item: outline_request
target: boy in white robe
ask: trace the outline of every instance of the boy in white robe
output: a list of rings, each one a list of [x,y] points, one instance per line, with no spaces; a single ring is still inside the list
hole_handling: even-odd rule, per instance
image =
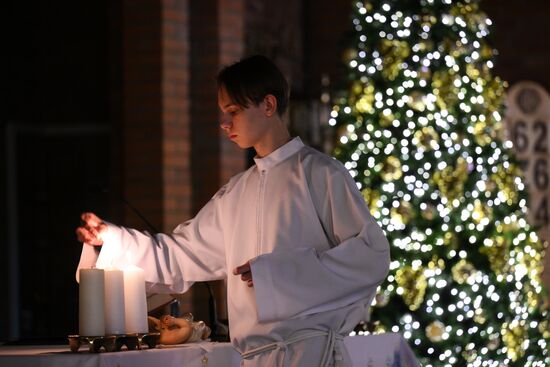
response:
[[[77,237],[84,245],[79,267],[125,266],[128,262],[145,269],[148,292],[183,293],[196,281],[227,279],[229,324],[232,343],[243,356],[243,366],[351,366],[342,340],[365,316],[378,286],[387,275],[389,263],[389,245],[381,229],[371,215],[353,180],[341,163],[303,144],[299,138],[291,138],[283,119],[288,102],[288,85],[282,74],[272,62],[262,56],[252,56],[222,70],[218,76],[218,101],[222,114],[220,126],[228,137],[242,148],[254,147],[256,151],[255,165],[234,177],[218,191],[193,219],[181,224],[170,234],[150,234],[104,222],[92,213],[82,214],[83,225],[77,229]],[[106,231],[112,240],[103,242],[102,236]]]

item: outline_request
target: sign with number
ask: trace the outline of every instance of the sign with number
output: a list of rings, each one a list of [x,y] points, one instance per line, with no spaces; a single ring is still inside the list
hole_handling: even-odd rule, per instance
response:
[[[528,219],[531,224],[539,228],[538,233],[541,238],[550,240],[550,154],[549,139],[550,117],[550,97],[544,88],[533,82],[524,81],[516,84],[510,88],[507,98],[507,107],[505,119],[509,137],[513,144],[513,149],[522,167],[525,177],[525,182],[529,190]]]

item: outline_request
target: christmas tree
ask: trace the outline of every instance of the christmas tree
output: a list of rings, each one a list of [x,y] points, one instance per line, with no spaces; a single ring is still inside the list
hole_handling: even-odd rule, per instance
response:
[[[377,330],[399,332],[406,338],[423,366],[549,366],[549,318],[541,281],[543,244],[527,221],[527,193],[518,164],[513,155],[503,127],[503,100],[506,84],[492,73],[495,52],[488,42],[490,22],[475,0],[371,0],[353,3],[353,25],[352,46],[345,56],[351,84],[344,94],[336,98],[329,125],[337,127],[339,142],[333,154],[344,164],[356,181],[372,213],[384,230],[391,244],[392,259],[389,276],[380,288],[373,305],[371,320],[377,323]]]

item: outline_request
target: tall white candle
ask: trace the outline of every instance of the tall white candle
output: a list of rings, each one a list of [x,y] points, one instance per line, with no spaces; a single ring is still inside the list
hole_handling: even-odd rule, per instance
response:
[[[125,325],[125,311],[124,288],[124,274],[122,270],[111,268],[106,268],[105,272],[105,332],[109,335],[123,334],[126,332]]]
[[[104,296],[104,271],[101,269],[80,269],[79,286],[79,334],[82,336],[101,336],[105,335]]]
[[[148,331],[146,294],[145,289],[144,271],[142,269],[135,266],[130,266],[124,269],[124,295],[126,332],[127,334],[136,333],[147,333]]]

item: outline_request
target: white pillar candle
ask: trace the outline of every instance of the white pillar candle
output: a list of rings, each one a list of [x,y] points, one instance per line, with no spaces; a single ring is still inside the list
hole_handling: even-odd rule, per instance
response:
[[[105,331],[107,335],[123,334],[126,332],[125,327],[125,313],[124,290],[124,274],[122,270],[112,268],[104,269],[105,273]]]
[[[126,334],[137,333],[148,333],[147,310],[146,295],[145,288],[144,271],[136,266],[130,266],[124,269],[124,293]]]
[[[79,334],[82,336],[101,336],[105,335],[104,297],[104,271],[101,269],[80,269],[79,296]]]

